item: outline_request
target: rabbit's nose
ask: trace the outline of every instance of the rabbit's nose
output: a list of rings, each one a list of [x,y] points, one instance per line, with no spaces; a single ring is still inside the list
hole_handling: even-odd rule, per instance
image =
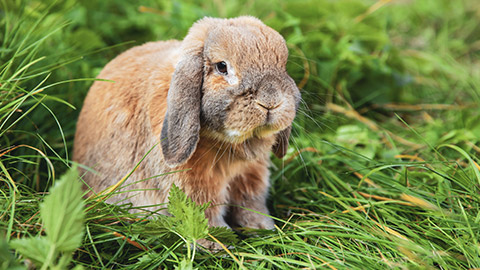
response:
[[[255,99],[256,104],[262,108],[267,110],[267,111],[275,109],[279,107],[282,103],[281,101],[279,102],[270,101],[270,102],[261,101],[257,99],[256,101]]]

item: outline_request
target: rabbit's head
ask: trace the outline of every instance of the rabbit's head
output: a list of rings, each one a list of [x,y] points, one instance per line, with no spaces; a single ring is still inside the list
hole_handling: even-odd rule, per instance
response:
[[[182,43],[182,55],[175,68],[167,98],[167,110],[162,129],[162,151],[167,164],[174,167],[185,163],[193,153],[201,135],[210,137],[225,143],[238,144],[253,138],[269,138],[275,135],[276,141],[272,149],[278,157],[282,157],[286,151],[292,123],[300,98],[299,90],[293,80],[287,73],[285,68],[288,56],[288,50],[282,36],[254,17],[240,17],[232,19],[221,19],[205,18],[195,23]]]

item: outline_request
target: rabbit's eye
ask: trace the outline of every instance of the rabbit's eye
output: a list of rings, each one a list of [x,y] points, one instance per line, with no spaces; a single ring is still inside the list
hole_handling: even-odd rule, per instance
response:
[[[223,75],[227,75],[228,73],[227,68],[227,64],[223,61],[216,63],[215,66],[217,71]]]

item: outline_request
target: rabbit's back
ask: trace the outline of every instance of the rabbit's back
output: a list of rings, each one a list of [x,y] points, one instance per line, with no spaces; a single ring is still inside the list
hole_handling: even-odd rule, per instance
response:
[[[94,170],[98,173],[89,172],[84,175],[84,179],[96,193],[114,184],[131,171],[151,147],[159,141],[161,126],[166,109],[166,98],[171,78],[178,56],[178,49],[181,43],[173,40],[164,42],[151,42],[133,48],[121,54],[106,65],[97,78],[105,81],[96,81],[89,90],[79,117],[75,137],[73,160]],[[129,183],[155,174],[149,170],[148,161],[144,163],[129,179]]]

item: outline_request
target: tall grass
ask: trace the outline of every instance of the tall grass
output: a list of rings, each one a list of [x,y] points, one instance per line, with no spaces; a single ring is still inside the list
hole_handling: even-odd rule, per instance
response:
[[[239,230],[237,243],[225,232],[211,232],[212,236],[230,248],[216,253],[206,250],[193,253],[189,244],[140,216],[129,212],[129,205],[111,205],[92,199],[87,200],[84,237],[81,246],[74,252],[72,264],[90,269],[111,268],[152,269],[163,268],[304,269],[480,269],[480,80],[479,65],[480,3],[474,0],[452,1],[440,0],[412,1],[309,0],[226,1],[145,1],[140,4],[129,1],[76,2],[77,1],[2,1],[0,18],[0,209],[0,259],[0,267],[22,267],[26,259],[8,244],[18,238],[44,235],[38,208],[51,184],[71,166],[70,155],[77,114],[89,86],[100,69],[117,54],[127,48],[147,41],[174,38],[181,39],[194,21],[204,16],[230,17],[247,14],[257,16],[285,36],[290,50],[288,69],[302,90],[303,102],[294,125],[290,149],[285,159],[273,161],[269,204],[278,227],[274,232]]]

